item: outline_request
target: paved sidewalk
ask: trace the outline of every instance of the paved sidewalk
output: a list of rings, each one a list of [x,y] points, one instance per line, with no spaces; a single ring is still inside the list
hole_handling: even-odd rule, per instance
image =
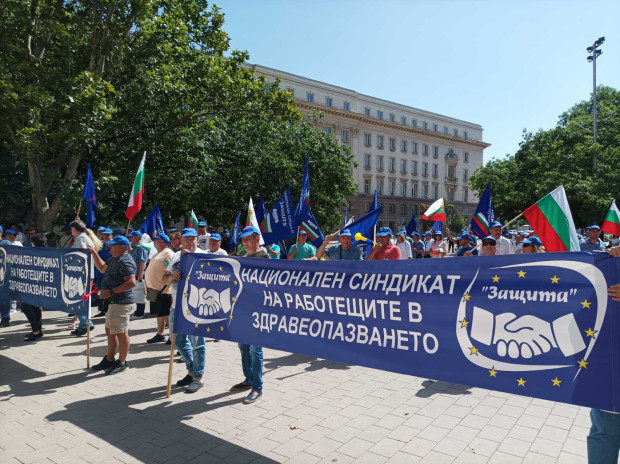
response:
[[[265,388],[263,397],[254,405],[242,405],[245,393],[228,393],[229,386],[242,380],[240,357],[236,344],[208,341],[205,387],[196,394],[187,394],[175,387],[169,401],[165,396],[169,349],[165,344],[148,345],[145,341],[154,334],[155,318],[131,322],[130,370],[112,377],[86,370],[86,339],[71,336],[67,327],[71,319],[61,312],[43,312],[45,337],[29,345],[21,341],[30,328],[21,312],[13,316],[13,327],[0,329],[0,463],[240,463],[418,463],[586,463],[586,438],[590,424],[588,409],[381,371],[272,350],[265,350]],[[103,319],[94,319],[97,326],[92,335],[92,363],[97,363],[105,353]],[[184,364],[175,364],[174,382],[185,376]]]

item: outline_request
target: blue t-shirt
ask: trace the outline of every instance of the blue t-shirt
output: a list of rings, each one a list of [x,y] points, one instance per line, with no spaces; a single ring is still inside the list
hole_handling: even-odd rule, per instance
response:
[[[464,253],[468,251],[471,251],[474,256],[477,256],[478,254],[478,250],[475,249],[475,247],[470,245],[471,246],[465,247],[459,247],[459,249],[457,251],[456,256],[460,256],[460,257],[464,256]]]
[[[293,245],[289,250],[288,254],[291,254],[296,247],[297,251],[294,257],[295,260],[299,260],[309,258],[316,255],[316,249],[313,245],[309,243],[305,243],[304,245],[298,244]]]
[[[281,250],[279,246],[279,245],[271,244],[268,250],[266,247],[270,259],[280,259]]]
[[[590,240],[591,239],[586,239],[580,242],[580,250],[583,251],[605,251],[605,245],[603,241],[599,238],[597,244],[593,244]]]
[[[107,269],[102,282],[101,289],[111,290],[124,283],[124,278],[131,275],[135,275],[137,267],[133,259],[129,254],[126,253],[117,258],[111,256],[106,263]],[[133,288],[124,292],[111,295],[110,303],[115,304],[125,305],[134,303],[134,295]]]
[[[424,242],[420,241],[419,240],[416,244],[415,242],[411,244],[412,250],[415,249],[422,251],[424,251]],[[412,254],[414,258],[423,258],[423,254],[413,253]]]
[[[131,256],[135,262],[136,270],[136,277],[141,277],[138,274],[141,261],[142,262],[147,262],[148,260],[149,252],[144,248],[140,245],[136,245],[131,251]]]
[[[361,248],[355,246],[351,246],[348,250],[343,250],[340,244],[327,248],[325,251],[326,256],[331,260],[363,260]]]

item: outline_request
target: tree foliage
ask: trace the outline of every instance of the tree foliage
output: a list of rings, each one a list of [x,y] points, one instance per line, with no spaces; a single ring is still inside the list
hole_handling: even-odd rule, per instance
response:
[[[602,86],[597,89],[598,115],[597,145],[593,145],[592,128],[592,105],[591,100],[578,103],[560,116],[556,127],[546,131],[540,130],[535,133],[524,131],[523,139],[517,152],[503,160],[493,160],[474,173],[471,179],[471,186],[481,194],[487,183],[491,183],[492,193],[496,216],[514,217],[560,185],[564,184],[576,226],[580,227],[594,223],[601,223],[613,198],[620,200],[620,98],[620,92],[612,88]],[[594,169],[595,154],[598,166]]]
[[[108,223],[122,220],[130,188],[143,151],[147,150],[145,210],[138,220],[157,202],[167,219],[180,217],[192,209],[212,222],[229,224],[250,195],[264,197],[268,203],[275,201],[290,182],[299,190],[306,154],[310,157],[313,209],[318,220],[327,226],[338,223],[338,207],[356,190],[349,170],[353,158],[335,139],[315,129],[313,120],[303,121],[291,96],[255,73],[246,64],[247,52],[229,51],[229,37],[222,29],[225,17],[219,9],[202,0],[106,0],[42,2],[38,0],[6,0],[0,8],[0,152],[4,169],[0,175],[0,215],[34,222],[41,229],[47,229],[64,212],[77,209],[87,162],[92,166],[99,201],[98,218]]]

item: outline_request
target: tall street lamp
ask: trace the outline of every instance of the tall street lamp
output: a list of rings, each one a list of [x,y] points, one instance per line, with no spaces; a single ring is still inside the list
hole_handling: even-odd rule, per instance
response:
[[[595,41],[593,45],[587,48],[587,50],[590,54],[587,58],[588,62],[593,62],[593,143],[596,147],[597,139],[597,107],[596,84],[596,59],[603,52],[599,48],[605,40],[605,37],[601,37]],[[596,150],[595,148],[594,161],[594,169],[596,170],[597,166],[596,155]]]

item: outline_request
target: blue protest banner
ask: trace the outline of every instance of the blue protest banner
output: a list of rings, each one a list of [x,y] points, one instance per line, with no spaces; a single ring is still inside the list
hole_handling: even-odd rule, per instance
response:
[[[91,255],[87,250],[79,249],[36,248],[26,247],[4,246],[0,248],[0,299],[19,301],[48,309],[58,310],[79,315],[87,314],[90,305],[89,294],[91,290],[92,273],[91,268]]]
[[[140,232],[145,233],[152,237],[163,234],[167,234],[163,219],[158,205],[156,203],[145,220],[139,228]]]
[[[606,288],[620,279],[620,260],[601,253],[557,253],[468,258],[447,260],[375,262],[329,261],[284,261],[186,254],[181,260],[182,283],[178,290],[174,329],[178,332],[252,344],[395,372],[607,410],[620,411],[620,339],[617,335],[620,305],[608,298]]]

